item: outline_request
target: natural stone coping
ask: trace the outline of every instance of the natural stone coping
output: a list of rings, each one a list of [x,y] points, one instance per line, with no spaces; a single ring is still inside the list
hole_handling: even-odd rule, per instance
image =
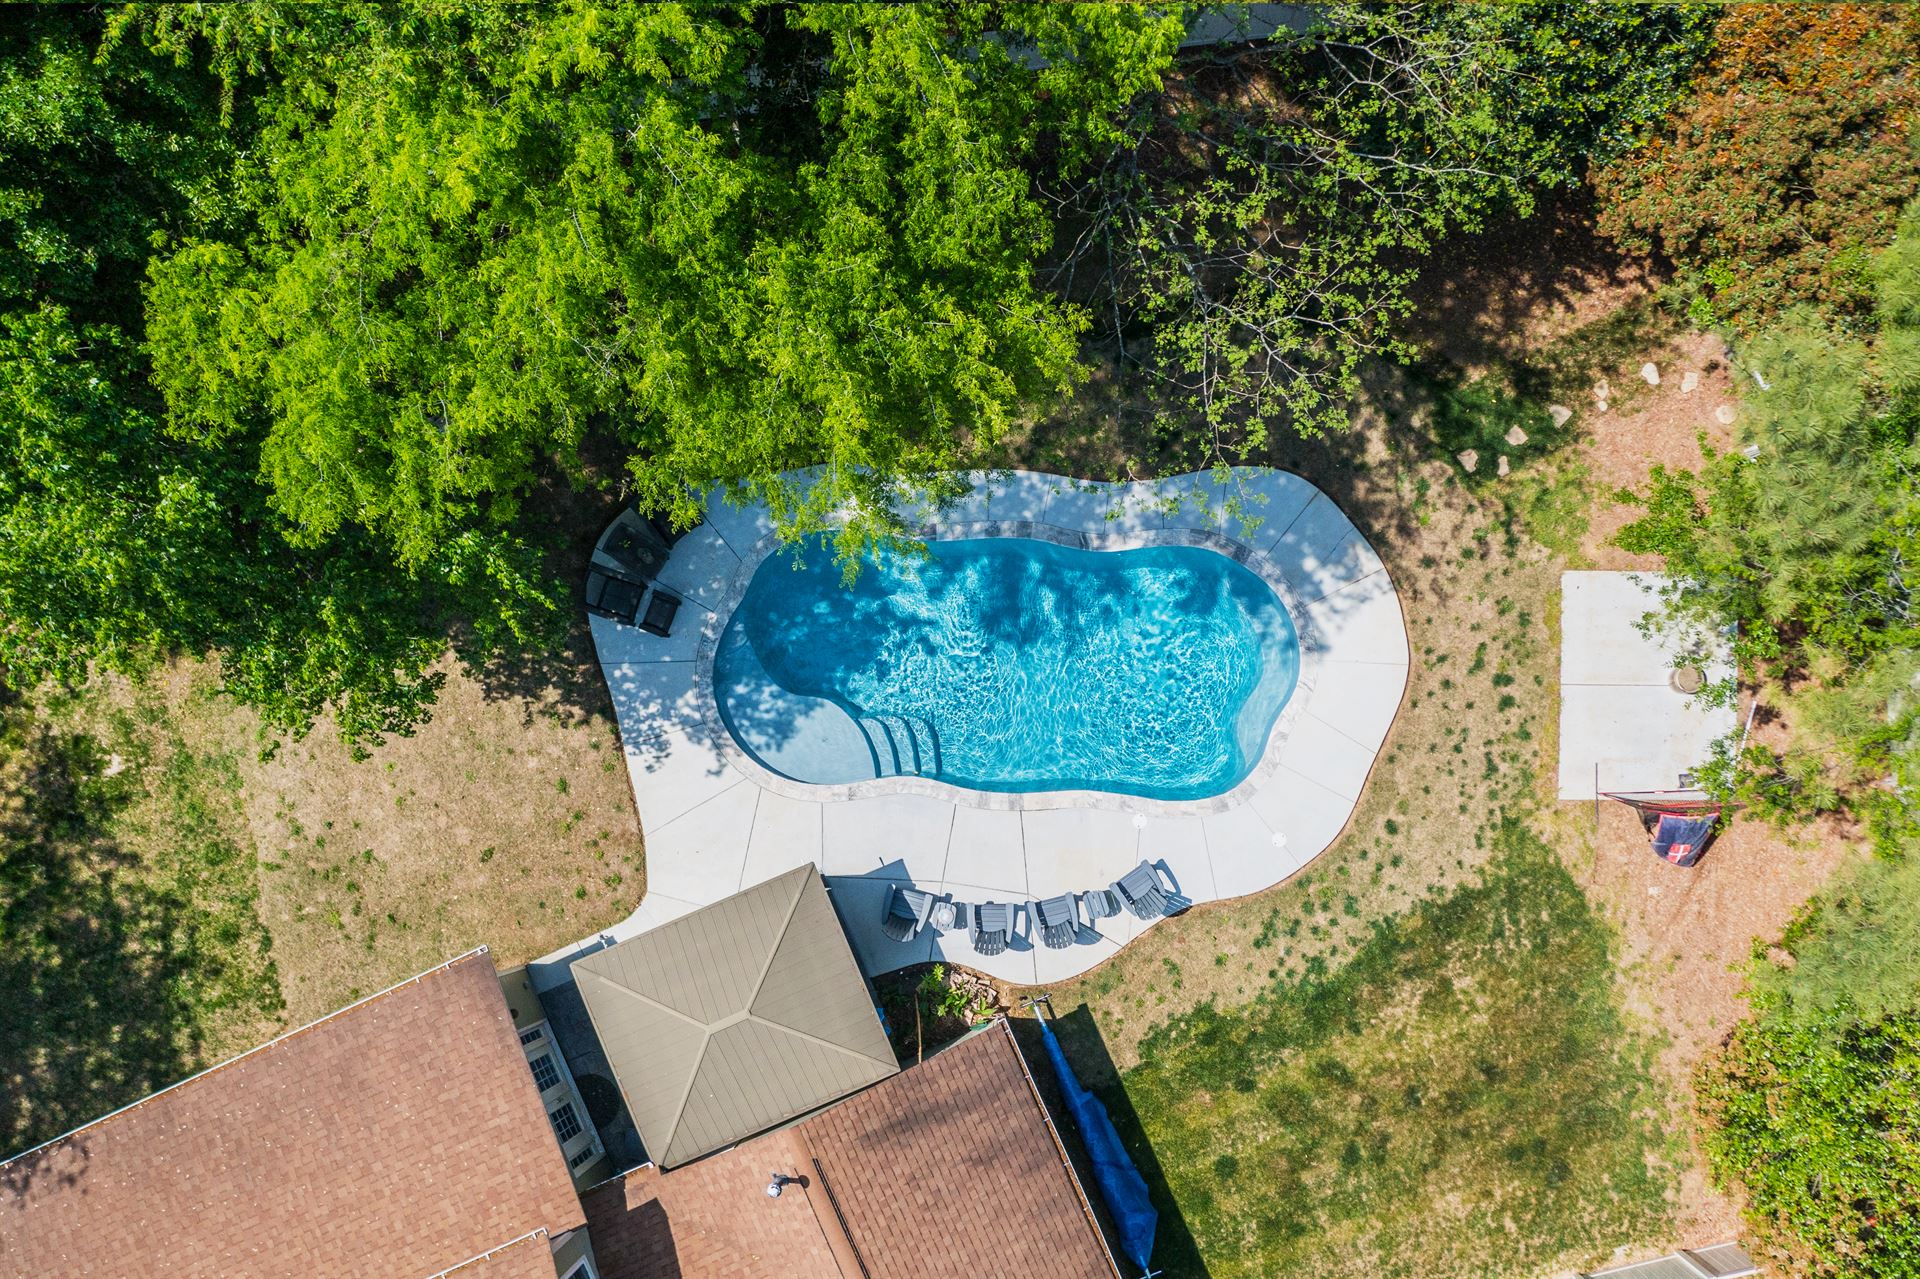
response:
[[[958,962],[1015,983],[1045,983],[1091,969],[1152,924],[1126,914],[1101,921],[1068,950],[1049,950],[1027,935],[997,957],[977,955],[965,935],[927,929],[907,944],[885,938],[879,920],[891,887],[910,885],[955,900],[1016,903],[1107,886],[1144,858],[1162,867],[1182,896],[1196,903],[1256,893],[1294,875],[1333,841],[1347,823],[1404,695],[1409,659],[1404,621],[1392,581],[1369,543],[1330,499],[1298,475],[1264,468],[1236,468],[1139,483],[1096,483],[1025,471],[975,473],[973,493],[917,521],[925,538],[1020,536],[1103,550],[1158,545],[1202,546],[1236,559],[1272,587],[1291,617],[1301,644],[1300,677],[1255,769],[1238,786],[1210,799],[1177,802],[1080,790],[1010,794],[969,790],[931,779],[895,777],[840,785],[806,785],[773,773],[746,754],[720,720],[710,681],[714,649],[752,574],[778,545],[768,511],[710,498],[707,521],[677,541],[658,581],[685,601],[672,635],[660,638],[594,616],[591,623],[646,841],[648,893],[628,920],[535,963],[535,982],[544,988],[567,980],[569,960],[687,913],[808,861],[820,866],[862,965],[872,974],[931,959]]]

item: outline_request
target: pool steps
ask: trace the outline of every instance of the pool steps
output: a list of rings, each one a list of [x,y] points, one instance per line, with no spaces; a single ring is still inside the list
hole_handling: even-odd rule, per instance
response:
[[[936,777],[941,776],[941,762],[937,735],[930,722],[921,717],[895,713],[877,714],[853,709],[853,720],[866,738],[874,759],[877,777],[910,775]]]

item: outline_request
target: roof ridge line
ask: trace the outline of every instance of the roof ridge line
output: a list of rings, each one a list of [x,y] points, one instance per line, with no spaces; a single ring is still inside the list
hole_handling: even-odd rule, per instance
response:
[[[266,1051],[335,1019],[402,989],[412,986],[477,956],[490,953],[488,945],[482,944],[432,967],[282,1033],[260,1044],[220,1061],[34,1146],[0,1160],[0,1169],[50,1148],[123,1114],[134,1110],[210,1075]]]
[[[821,1038],[808,1032],[749,1010],[746,1015],[747,1019],[767,1027],[776,1028],[813,1043],[832,1049],[857,1060],[890,1066],[898,1071],[898,1060],[887,1061],[845,1045]]]
[[[700,1048],[687,1075],[685,1086],[667,1125],[667,1150],[672,1148],[696,1082],[699,1078],[713,1040],[711,1023],[700,1022],[702,1036]],[[748,1019],[755,1019],[752,1009],[762,986],[805,894],[806,875],[798,876],[796,891],[787,909],[787,913],[749,993],[743,1013]],[[643,999],[647,998],[637,992],[628,991]],[[658,1158],[664,1159],[667,1152],[663,1150]]]

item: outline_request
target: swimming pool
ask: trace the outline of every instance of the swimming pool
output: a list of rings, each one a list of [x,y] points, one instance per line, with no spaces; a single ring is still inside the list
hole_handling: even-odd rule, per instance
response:
[[[1202,546],[1160,546],[1095,552],[1027,537],[932,541],[924,558],[884,554],[848,586],[823,537],[762,561],[722,633],[713,660],[713,690],[721,717],[736,742],[764,768],[802,783],[848,783],[895,776],[922,776],[972,790],[1008,792],[1087,790],[1171,800],[1199,799],[1230,791],[1256,766],[1299,675],[1299,644],[1292,620],[1270,585],[1234,560]]]

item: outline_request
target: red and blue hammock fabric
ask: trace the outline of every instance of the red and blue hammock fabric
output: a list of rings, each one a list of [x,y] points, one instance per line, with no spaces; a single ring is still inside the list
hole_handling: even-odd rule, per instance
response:
[[[1695,864],[1704,852],[1715,828],[1717,814],[1659,813],[1651,834],[1653,852],[1676,866],[1689,867]]]

